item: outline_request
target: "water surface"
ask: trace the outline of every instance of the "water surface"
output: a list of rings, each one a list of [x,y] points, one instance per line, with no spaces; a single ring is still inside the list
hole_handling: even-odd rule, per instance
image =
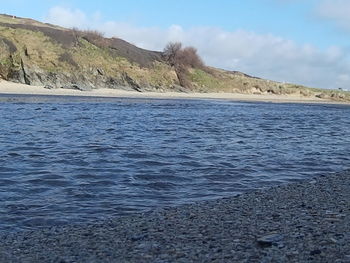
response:
[[[89,98],[10,96],[2,95],[0,99],[0,231],[14,231],[68,223],[83,223],[102,218],[144,211],[163,206],[175,205],[233,195],[255,189],[348,169],[350,162],[350,107],[339,105],[249,103],[203,100],[108,99],[98,98]]]

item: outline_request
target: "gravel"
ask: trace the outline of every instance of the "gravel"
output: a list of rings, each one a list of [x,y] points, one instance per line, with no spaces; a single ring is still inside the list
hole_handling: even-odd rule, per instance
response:
[[[311,180],[265,189],[233,197],[181,206],[156,210],[152,212],[111,219],[100,223],[85,225],[74,225],[55,227],[39,230],[4,234],[0,236],[0,262],[154,262],[158,263],[173,262],[350,262],[350,171],[318,177]]]

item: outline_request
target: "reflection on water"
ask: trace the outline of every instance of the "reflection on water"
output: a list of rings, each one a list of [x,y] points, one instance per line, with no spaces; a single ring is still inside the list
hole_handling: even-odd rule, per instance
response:
[[[241,192],[349,168],[350,160],[350,106],[253,103],[243,103],[219,101],[79,98],[48,97],[2,96],[0,100],[0,231],[13,231],[69,222],[85,222],[111,216],[127,214],[159,207],[234,195]]]

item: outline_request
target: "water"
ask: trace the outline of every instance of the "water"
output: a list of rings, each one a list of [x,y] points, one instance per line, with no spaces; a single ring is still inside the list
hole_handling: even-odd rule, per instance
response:
[[[277,104],[261,103],[244,103],[221,101],[187,100],[106,99],[88,98],[36,97],[24,96],[13,97],[2,95],[0,99],[0,231],[15,231],[68,223],[82,223],[113,216],[129,214],[154,208],[222,197],[273,185],[295,181],[314,176],[348,169],[350,164],[350,107],[338,105]]]

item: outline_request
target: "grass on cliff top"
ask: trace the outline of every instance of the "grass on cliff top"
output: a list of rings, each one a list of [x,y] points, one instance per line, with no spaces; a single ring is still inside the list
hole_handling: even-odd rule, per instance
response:
[[[291,88],[284,85],[280,85],[276,82],[246,76],[242,74],[232,74],[221,70],[211,69],[207,72],[200,69],[193,69],[189,71],[191,80],[196,88],[201,91],[206,92],[225,92],[248,93],[260,93],[289,94],[294,92]]]
[[[4,37],[10,41],[16,46],[17,50],[16,55],[21,58],[22,58],[24,62],[30,63],[39,67],[46,70],[50,71],[61,70],[65,68],[61,63],[57,63],[59,55],[65,51],[61,46],[53,42],[50,38],[46,36],[42,33],[37,31],[33,31],[22,29],[14,29],[0,26],[0,36]]]
[[[219,90],[222,90],[223,92],[228,91],[229,87],[227,84],[222,81],[219,81],[219,79],[214,77],[214,76],[200,69],[191,69],[189,73],[191,82],[196,90],[204,92],[215,92]]]
[[[108,48],[101,48],[96,46],[84,39],[80,39],[80,46],[73,49],[72,56],[79,65],[87,71],[94,69],[101,69],[108,75],[114,77],[120,77],[121,74],[126,73],[141,86],[145,86],[149,85],[163,87],[169,87],[176,81],[176,77],[169,66],[163,63],[158,62],[154,62],[153,67],[148,68],[140,67],[137,63],[132,63],[125,58],[116,56],[112,56]]]
[[[316,89],[294,84],[276,82],[252,77],[241,74],[234,74],[220,70],[212,69],[212,74],[199,69],[192,69],[190,72],[190,78],[196,90],[203,92],[230,92],[254,94],[263,94],[286,95],[293,95],[305,97],[327,99],[338,101],[350,101],[350,92],[337,90]]]
[[[0,23],[15,24],[21,24],[37,26],[42,27],[48,27],[65,30],[64,28],[50,24],[46,23],[42,23],[32,19],[27,18],[23,18],[15,16],[10,15],[0,14]]]
[[[25,22],[24,19],[18,18],[13,18],[13,16],[5,15],[1,14],[0,17],[0,21],[1,23],[14,24],[23,24]]]
[[[153,67],[144,68],[135,63],[130,62],[126,58],[113,55],[107,47],[99,47],[82,38],[78,38],[76,45],[71,48],[65,48],[55,41],[41,32],[18,28],[16,29],[5,27],[0,25],[0,36],[10,41],[16,46],[17,50],[13,57],[16,57],[16,68],[19,69],[21,58],[27,65],[36,66],[49,72],[59,73],[90,74],[98,69],[103,71],[107,77],[121,78],[122,74],[126,73],[140,85],[149,85],[170,88],[176,81],[176,76],[171,68],[164,63],[159,62],[155,62]],[[11,63],[5,56],[1,61],[3,65]]]

